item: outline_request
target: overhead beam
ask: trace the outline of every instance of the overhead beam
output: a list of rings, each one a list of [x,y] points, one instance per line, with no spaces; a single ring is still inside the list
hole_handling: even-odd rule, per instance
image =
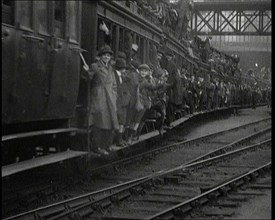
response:
[[[194,4],[194,8],[192,16],[191,28],[195,34],[200,35],[204,35],[208,34],[213,35],[262,35],[267,36],[271,35],[272,22],[271,17],[271,1],[249,1],[235,2],[229,1],[227,2],[197,2]]]

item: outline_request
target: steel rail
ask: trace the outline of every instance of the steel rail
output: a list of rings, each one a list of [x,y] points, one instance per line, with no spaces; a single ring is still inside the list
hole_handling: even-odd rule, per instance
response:
[[[187,205],[189,205],[193,206],[194,203],[199,202],[199,200],[208,196],[212,193],[216,192],[222,189],[247,177],[254,173],[259,172],[257,171],[262,170],[271,167],[272,162],[270,162],[257,168],[249,171],[246,173],[234,178],[207,191],[203,193],[188,200],[169,208],[161,212],[146,218],[146,220],[157,219],[155,218],[160,218],[164,215],[168,214],[170,212],[174,212],[174,210],[176,210],[180,208],[182,208]]]
[[[235,146],[236,147],[246,141],[248,141],[254,138],[256,138],[260,135],[266,132],[271,131],[271,127],[270,127],[263,129],[259,131],[258,132],[242,138],[231,143],[227,145],[221,147],[205,154],[198,157],[192,160],[185,164],[190,164],[196,162],[200,160],[202,160],[213,157],[220,154],[227,152],[228,150],[232,150]]]
[[[153,174],[149,176],[143,180],[123,189],[105,197],[94,201],[92,201],[77,207],[73,209],[68,210],[65,212],[48,219],[51,220],[62,219],[67,216],[74,213],[78,213],[81,209],[90,208],[91,208],[90,213],[99,206],[100,203],[109,200],[111,203],[113,198],[118,195],[124,193],[137,186],[139,186],[148,182],[152,182],[153,183],[159,179],[159,178],[163,178],[167,175],[175,174],[177,172],[181,171],[185,171],[188,169],[203,167],[204,167],[208,164],[223,159],[223,158],[232,156],[245,151],[253,150],[257,148],[261,147],[266,144],[271,142],[271,138],[267,140],[250,146],[249,146],[230,152],[210,158],[190,164],[186,165],[182,165],[168,170],[163,170],[157,173]],[[201,197],[197,196],[192,199],[192,201],[196,200]],[[180,204],[186,204],[184,203],[186,202],[182,203]],[[213,191],[208,191],[211,192]]]
[[[21,218],[19,219],[28,219],[28,220],[32,218],[32,216],[35,217],[39,216],[39,212],[44,211],[42,212],[46,212],[49,210],[54,208],[58,211],[63,211],[70,206],[67,205],[72,202],[77,202],[82,200],[86,198],[91,199],[101,194],[112,193],[120,188],[125,187],[129,185],[137,183],[149,177],[142,177],[140,178],[129,181],[113,186],[89,193],[76,197],[69,199],[53,204],[43,207],[38,208],[33,210],[10,217],[3,219],[5,220],[9,220]]]
[[[155,176],[163,175],[167,173],[175,172],[179,169],[183,169],[185,167],[189,167],[190,163],[192,165],[196,164],[194,162],[198,160],[200,158],[201,160],[206,157],[213,156],[213,152],[211,152],[207,154],[195,159],[188,162],[176,168],[171,170],[171,169],[164,170],[157,172],[152,175],[148,175],[144,177],[126,182],[115,186],[93,192],[60,202],[44,207],[43,207],[13,216],[5,219],[5,220],[18,219],[18,218],[23,219],[30,219],[32,215],[33,216],[39,216],[44,213],[54,208],[57,214],[69,208],[70,209],[69,203],[75,202],[74,203],[80,202],[79,203],[79,205],[82,205],[81,202],[83,203],[88,201],[82,201],[85,199],[89,201],[93,200],[93,198],[97,195],[106,193],[110,193],[111,196],[114,196],[120,193],[125,190],[119,190],[117,189],[124,187],[128,188],[129,187],[133,187],[140,184],[140,182],[143,182]],[[242,142],[249,139],[259,135],[260,134],[266,131],[271,129],[272,128],[268,128],[260,131],[255,134],[249,136],[236,141],[217,150],[224,154],[224,151],[225,147],[230,148],[233,146],[230,145],[238,145],[238,142]],[[94,200],[93,203],[99,202],[98,200]],[[114,191],[116,190],[118,190],[119,191],[115,192]],[[262,121],[266,120],[268,119],[262,119],[264,120]],[[252,123],[256,123],[258,122],[254,122]],[[237,128],[232,128],[235,129]]]
[[[199,137],[193,138],[189,140],[186,140],[171,144],[155,149],[139,154],[129,157],[125,159],[118,160],[113,162],[96,168],[88,171],[92,174],[94,173],[94,174],[102,172],[105,170],[110,170],[111,167],[115,167],[121,164],[125,164],[128,162],[132,162],[145,157],[148,156],[156,154],[159,152],[165,152],[165,151],[173,149],[179,146],[183,147],[188,146],[202,140],[206,139],[232,131],[236,130],[259,123],[266,121],[271,120],[271,116],[267,118],[263,119],[237,127],[232,128],[217,132],[206,135],[203,135]]]

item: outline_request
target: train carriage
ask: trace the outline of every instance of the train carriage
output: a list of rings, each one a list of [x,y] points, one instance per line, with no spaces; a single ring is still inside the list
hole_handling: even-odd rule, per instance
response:
[[[74,129],[70,129],[70,120],[74,113],[78,93],[80,68],[80,58],[78,53],[80,46],[80,29],[81,1],[10,1],[2,1],[2,119],[2,153],[3,163],[5,164],[10,155],[14,154],[20,160],[34,157],[33,153],[36,146],[29,138],[40,137],[50,134],[50,137],[44,138],[40,145],[49,147],[52,143],[52,139],[61,135],[63,138],[64,133],[69,133]],[[59,147],[63,150],[68,149],[68,145],[63,146],[62,141],[59,141]],[[31,150],[26,152],[25,149]]]
[[[95,61],[99,48],[105,44],[104,34],[99,27],[104,21],[110,31],[111,37],[110,45],[114,53],[115,60],[119,51],[129,51],[133,42],[139,46],[138,57],[141,62],[150,64],[155,62],[155,49],[161,47],[174,53],[175,62],[179,69],[186,67],[189,75],[196,74],[204,78],[208,73],[214,78],[232,81],[232,77],[226,77],[212,70],[209,64],[200,61],[198,52],[193,53],[188,45],[181,43],[173,36],[173,32],[169,28],[164,30],[157,18],[145,12],[131,1],[24,1],[2,0],[2,159],[2,172],[3,166],[35,157],[48,155],[51,148],[56,153],[63,153],[55,162],[62,160],[84,155],[89,151],[90,131],[86,126],[87,113],[89,109],[89,84],[82,78],[83,64],[80,57],[81,52],[87,63],[89,64]],[[242,82],[238,78],[234,77],[236,82]],[[34,167],[31,163],[27,169]],[[42,152],[38,153],[38,146]]]

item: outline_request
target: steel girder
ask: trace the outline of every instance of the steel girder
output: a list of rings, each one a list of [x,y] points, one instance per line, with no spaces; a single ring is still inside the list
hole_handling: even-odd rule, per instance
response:
[[[191,22],[190,26],[194,33],[198,35],[204,35],[208,34],[213,35],[271,35],[272,22],[271,19],[271,1],[260,1],[256,2],[252,1],[245,1],[243,2],[199,2],[195,3]]]

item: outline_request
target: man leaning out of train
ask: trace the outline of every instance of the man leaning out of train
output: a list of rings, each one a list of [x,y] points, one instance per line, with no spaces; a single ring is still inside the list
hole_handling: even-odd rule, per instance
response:
[[[88,117],[88,124],[92,129],[91,142],[93,146],[92,149],[97,152],[104,155],[108,155],[109,148],[112,143],[112,137],[113,131],[118,129],[119,127],[117,116],[117,108],[116,104],[117,96],[117,86],[112,66],[111,66],[110,62],[113,52],[110,47],[107,45],[102,47],[99,51],[98,55],[100,59],[89,67],[85,65],[83,68],[87,71],[90,85],[90,97],[89,104],[90,102]]]

